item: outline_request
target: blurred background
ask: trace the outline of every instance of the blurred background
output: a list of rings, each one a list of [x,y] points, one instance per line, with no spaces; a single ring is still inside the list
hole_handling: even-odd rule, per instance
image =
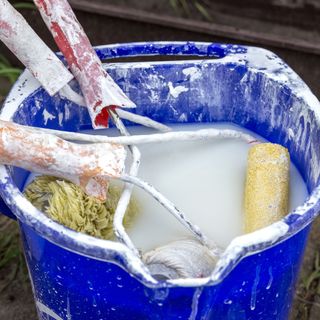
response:
[[[78,18],[88,35],[93,45],[126,42],[160,40],[183,40],[246,44],[266,48],[273,51],[295,70],[311,89],[316,96],[320,99],[320,0],[166,0],[69,0]],[[19,234],[16,223],[0,215],[0,319],[16,320],[37,319],[23,254],[20,248]],[[291,319],[320,319],[320,241],[319,232],[320,220],[318,219],[314,224],[309,240],[296,293]],[[4,46],[0,43],[0,105],[22,70],[22,66]],[[10,1],[23,15],[40,36],[53,50],[57,49],[39,14],[31,1]]]

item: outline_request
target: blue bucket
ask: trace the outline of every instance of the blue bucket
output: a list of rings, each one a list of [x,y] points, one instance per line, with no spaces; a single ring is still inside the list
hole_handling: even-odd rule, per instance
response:
[[[44,214],[33,207],[24,197],[21,192],[29,173],[23,169],[0,166],[0,193],[5,203],[1,203],[1,211],[17,218],[20,226],[37,308],[40,319],[70,319],[74,320],[123,319],[129,320],[158,319],[284,319],[288,317],[299,269],[311,223],[319,212],[320,128],[320,106],[318,101],[299,77],[284,62],[271,52],[260,48],[206,43],[182,42],[154,42],[110,45],[95,48],[101,60],[123,57],[168,55],[199,56],[199,60],[107,64],[106,69],[124,91],[137,105],[136,112],[165,123],[183,123],[229,121],[252,130],[269,140],[286,146],[307,184],[310,196],[303,205],[282,220],[257,232],[239,237],[233,240],[224,253],[210,277],[201,279],[179,279],[168,282],[155,280],[142,263],[123,244],[98,239],[75,232],[51,220]],[[14,86],[5,103],[0,117],[20,124],[72,131],[91,128],[89,116],[86,109],[58,96],[50,97],[29,72],[25,71]],[[178,95],[170,95],[169,82],[174,87],[181,86],[185,89]]]

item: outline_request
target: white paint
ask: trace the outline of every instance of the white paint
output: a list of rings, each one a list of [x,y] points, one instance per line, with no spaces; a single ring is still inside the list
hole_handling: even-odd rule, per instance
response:
[[[41,318],[47,316],[49,316],[56,320],[64,320],[53,311],[48,307],[39,301],[36,301],[36,306],[38,310],[40,313]]]
[[[295,135],[293,129],[292,128],[288,128],[287,131],[289,139],[294,139]]]
[[[261,267],[260,265],[256,267],[256,275],[253,283],[251,292],[250,307],[251,310],[255,310],[256,304],[257,294],[257,290],[260,279],[260,273]]]
[[[184,92],[187,92],[188,90],[187,88],[183,86],[179,86],[173,87],[173,86],[172,82],[168,82],[169,92],[172,97],[177,98],[178,98],[179,95]]]
[[[183,74],[190,77],[190,81],[193,81],[197,79],[201,78],[202,72],[198,69],[200,68],[194,67],[189,67],[182,70]]]
[[[64,116],[62,112],[59,112],[58,116],[58,120],[59,126],[62,126],[63,116]]]
[[[269,290],[271,288],[273,281],[272,267],[270,266],[268,269],[269,276],[269,280],[267,286],[266,285],[266,290]]]
[[[142,156],[139,177],[153,185],[187,215],[188,218],[216,243],[223,248],[227,247],[232,239],[242,234],[242,207],[244,182],[246,170],[247,152],[250,147],[246,142],[234,139],[213,140],[188,142],[170,142],[146,145],[140,145]],[[137,189],[134,194],[142,205],[142,212],[133,227],[128,232],[135,245],[141,250],[145,251],[179,238],[191,236],[189,232],[183,227],[164,209],[145,192]],[[307,194],[306,188],[297,170],[292,165],[291,170],[291,210],[303,202]],[[173,127],[174,130],[187,130],[191,131],[197,129],[208,130],[226,128],[239,130],[239,127],[219,124],[208,124],[190,125],[187,124]],[[260,239],[266,237],[259,233],[253,236],[247,235],[243,237],[251,236],[241,244],[233,243],[236,247],[258,238]],[[130,129],[130,134],[140,134],[151,133],[149,129]],[[99,134],[106,133],[113,135],[113,131],[108,129],[104,131],[99,130]]]
[[[198,308],[199,302],[203,289],[204,288],[197,288],[194,293],[192,300],[191,309],[191,313],[188,319],[189,320],[196,320],[198,312]]]
[[[43,113],[44,125],[46,126],[48,121],[51,120],[55,119],[56,118],[53,114],[49,113],[45,108],[43,111]]]

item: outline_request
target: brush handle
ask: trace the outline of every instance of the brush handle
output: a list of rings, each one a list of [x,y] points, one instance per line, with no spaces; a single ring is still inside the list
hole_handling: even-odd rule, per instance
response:
[[[126,154],[125,147],[114,144],[77,144],[66,141],[53,135],[44,133],[32,128],[23,127],[11,122],[0,120],[0,164],[10,165],[22,168],[29,171],[58,177],[66,179],[78,185],[88,194],[102,201],[106,200],[106,188],[109,178],[116,178],[122,175],[124,169]]]
[[[135,105],[124,93],[113,80],[104,70],[101,62],[91,45],[89,40],[68,2],[65,0],[33,0],[40,12],[42,17],[52,34],[59,48],[65,57],[72,72],[78,81],[85,99],[92,122],[94,128],[108,126],[108,107],[135,107]]]
[[[54,95],[71,80],[73,76],[58,58],[38,36],[18,11],[13,8],[7,0],[0,0],[0,39],[17,57],[30,71],[33,75],[42,85],[50,95]]]

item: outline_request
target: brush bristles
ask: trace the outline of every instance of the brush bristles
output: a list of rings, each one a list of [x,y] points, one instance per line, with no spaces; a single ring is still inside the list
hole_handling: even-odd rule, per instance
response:
[[[96,237],[109,240],[114,239],[113,224],[114,215],[122,189],[118,186],[110,185],[108,189],[108,196],[106,201],[102,202],[88,195],[82,191],[80,187],[68,181],[50,176],[40,176],[35,178],[33,182],[29,184],[24,193],[26,197],[34,206],[48,215],[49,217],[71,229]],[[124,226],[128,229],[139,210],[136,200],[131,200],[127,208],[124,222]]]

